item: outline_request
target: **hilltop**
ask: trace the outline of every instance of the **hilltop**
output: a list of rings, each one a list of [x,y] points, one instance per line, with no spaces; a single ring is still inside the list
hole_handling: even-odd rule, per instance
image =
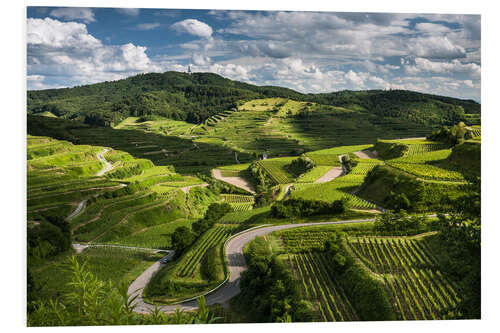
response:
[[[68,88],[28,91],[27,98],[27,110],[29,114],[41,114],[49,112],[55,116],[103,126],[113,126],[130,116],[145,117],[151,119],[155,117],[164,117],[196,124],[201,123],[210,117],[224,111],[238,108],[238,102],[261,98],[277,97],[339,107],[386,117],[406,120],[410,122],[429,126],[446,125],[473,118],[481,112],[481,105],[474,101],[401,90],[344,91],[318,94],[304,94],[287,88],[272,86],[258,86],[228,79],[213,73],[190,73],[172,72],[141,74],[124,79]]]

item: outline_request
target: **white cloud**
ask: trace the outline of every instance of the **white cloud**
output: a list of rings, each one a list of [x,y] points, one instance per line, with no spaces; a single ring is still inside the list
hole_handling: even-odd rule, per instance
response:
[[[193,55],[192,59],[194,64],[197,65],[202,66],[210,64],[211,60],[209,57],[202,54],[193,54]]]
[[[101,46],[101,42],[89,34],[85,24],[73,22],[62,22],[50,18],[38,19],[29,18],[27,23],[27,44],[48,46],[58,48],[77,46],[86,48],[99,47]]]
[[[178,32],[187,33],[196,36],[206,38],[211,38],[213,31],[211,27],[205,23],[194,19],[186,19],[175,23],[170,27]]]
[[[140,23],[142,24],[137,24],[136,27],[139,30],[153,30],[161,26],[161,24],[159,23]]]
[[[138,8],[116,8],[116,11],[124,15],[132,16],[136,16],[139,15],[140,11],[140,9]]]
[[[364,81],[362,77],[353,71],[351,70],[349,70],[344,76],[344,77],[348,82],[349,83],[355,86],[360,87],[364,85]]]
[[[464,80],[463,83],[465,85],[468,87],[473,88],[474,86],[473,82],[471,81],[473,80]]]
[[[415,29],[419,31],[431,34],[437,34],[449,32],[452,30],[441,24],[430,23],[426,22],[420,22],[422,23],[418,23],[415,25]]]
[[[431,37],[421,37],[410,39],[408,42],[408,47],[410,54],[418,57],[435,58],[464,58],[466,55],[466,51],[464,47],[455,44],[446,37],[433,36]]]
[[[427,59],[423,58],[415,58],[414,61],[415,65],[411,65],[404,67],[409,74],[414,75],[420,73],[426,73],[424,72],[446,74],[450,75],[456,73],[465,73],[471,75],[475,77],[479,77],[481,72],[481,67],[474,63],[461,63],[459,60],[455,59],[450,62],[431,61]]]
[[[94,15],[93,11],[89,8],[67,7],[58,8],[54,9],[50,12],[50,16],[51,16],[68,20],[81,20],[86,23],[94,22],[96,21]]]
[[[123,45],[105,45],[88,33],[85,24],[70,22],[62,22],[48,18],[43,19],[33,19],[28,19],[27,36],[28,58],[28,73],[36,73],[42,75],[50,75],[58,78],[63,82],[82,84],[118,79],[143,72],[162,71],[161,67],[151,61],[146,53],[146,47],[134,45],[130,43]]]

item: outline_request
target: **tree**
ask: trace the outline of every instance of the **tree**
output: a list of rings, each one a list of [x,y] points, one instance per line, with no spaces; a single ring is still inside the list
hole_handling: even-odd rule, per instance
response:
[[[178,256],[188,247],[194,242],[195,238],[195,234],[189,228],[185,226],[181,226],[181,227],[176,228],[174,232],[171,237],[172,239],[172,246],[175,251],[176,255],[177,256]]]

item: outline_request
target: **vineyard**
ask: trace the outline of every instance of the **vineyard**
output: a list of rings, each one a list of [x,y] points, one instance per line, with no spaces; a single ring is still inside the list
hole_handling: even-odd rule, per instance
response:
[[[364,237],[362,238],[350,238],[348,243],[351,250],[373,271],[381,275],[386,283],[388,291],[394,302],[399,320],[413,320],[446,319],[448,313],[459,301],[454,287],[437,268],[438,264],[437,260],[426,244],[425,238],[394,238]]]
[[[312,253],[301,253],[292,255],[288,255],[289,262],[297,278],[301,284],[303,293],[306,299],[314,303],[319,313],[321,321],[352,321],[359,320],[352,306],[337,282],[331,279],[331,274],[328,270],[329,266],[323,254],[318,252]]]
[[[244,195],[228,194],[221,194],[221,199],[222,197],[223,202],[226,202],[230,204],[234,211],[238,212],[241,211],[247,211],[252,209],[255,201],[253,196]]]
[[[287,170],[286,172],[285,166],[289,164],[293,158],[288,158],[286,159],[279,159],[267,160],[256,162],[276,184],[285,184],[290,183],[295,179]]]
[[[343,177],[340,177],[330,182],[318,184],[313,184],[299,183],[294,185],[295,189],[290,196],[293,198],[300,198],[308,200],[321,200],[327,202],[331,202],[344,199],[347,201],[347,207],[361,209],[375,209],[376,205],[352,194],[341,190],[341,188],[362,184],[360,183],[352,183],[353,179],[352,178],[346,182],[341,179],[348,176]]]
[[[464,181],[463,175],[459,172],[451,170],[444,169],[428,164],[420,164],[400,163],[388,162],[387,164],[395,168],[424,179],[432,180],[449,181]]]
[[[390,160],[390,163],[406,163],[419,164],[431,162],[436,161],[444,160],[449,157],[451,153],[451,149],[445,149],[441,150],[437,150],[429,152],[425,152],[423,153],[410,155]]]
[[[410,156],[430,152],[447,149],[449,148],[449,146],[444,144],[434,143],[426,143],[424,144],[409,144],[408,146],[408,150],[405,154],[405,156]]]
[[[195,244],[189,251],[184,254],[175,267],[175,276],[183,278],[193,278],[199,274],[200,266],[202,259],[209,249],[219,245],[227,238],[231,235],[235,228],[231,226],[220,225],[216,225],[206,232]]]

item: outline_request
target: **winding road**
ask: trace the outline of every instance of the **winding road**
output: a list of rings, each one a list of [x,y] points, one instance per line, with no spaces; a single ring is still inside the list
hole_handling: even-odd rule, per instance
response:
[[[105,163],[105,167],[96,174],[96,176],[101,176],[108,171],[112,169],[112,164],[105,159],[102,155],[108,151],[109,151],[109,148],[105,148],[102,152],[98,153],[97,156],[98,160]],[[84,207],[84,206],[88,199],[86,199],[80,202],[79,202],[77,207],[66,219],[66,221],[68,221],[81,212]],[[122,184],[122,186],[126,186],[126,184]]]
[[[97,154],[97,158],[102,162],[105,163],[105,167],[96,174],[96,176],[101,176],[105,173],[112,169],[112,164],[105,159],[102,155],[109,151],[109,148],[105,148],[103,151]]]
[[[225,243],[225,257],[229,272],[229,278],[225,283],[221,284],[219,288],[205,296],[206,305],[218,304],[227,304],[229,300],[240,292],[239,286],[241,275],[247,268],[243,252],[244,246],[257,237],[266,235],[275,231],[306,226],[315,226],[337,224],[345,224],[365,222],[372,222],[376,219],[365,219],[361,220],[352,220],[329,222],[306,223],[269,226],[250,230],[238,234]],[[135,307],[134,311],[140,313],[148,313],[154,310],[155,306],[144,302],[142,298],[142,292],[150,279],[165,265],[158,261],[141,274],[130,286],[128,291],[130,296],[138,295],[133,303]],[[189,311],[197,309],[197,303],[194,299],[179,304],[158,306],[158,309],[163,312],[174,312],[178,308],[181,310]]]

